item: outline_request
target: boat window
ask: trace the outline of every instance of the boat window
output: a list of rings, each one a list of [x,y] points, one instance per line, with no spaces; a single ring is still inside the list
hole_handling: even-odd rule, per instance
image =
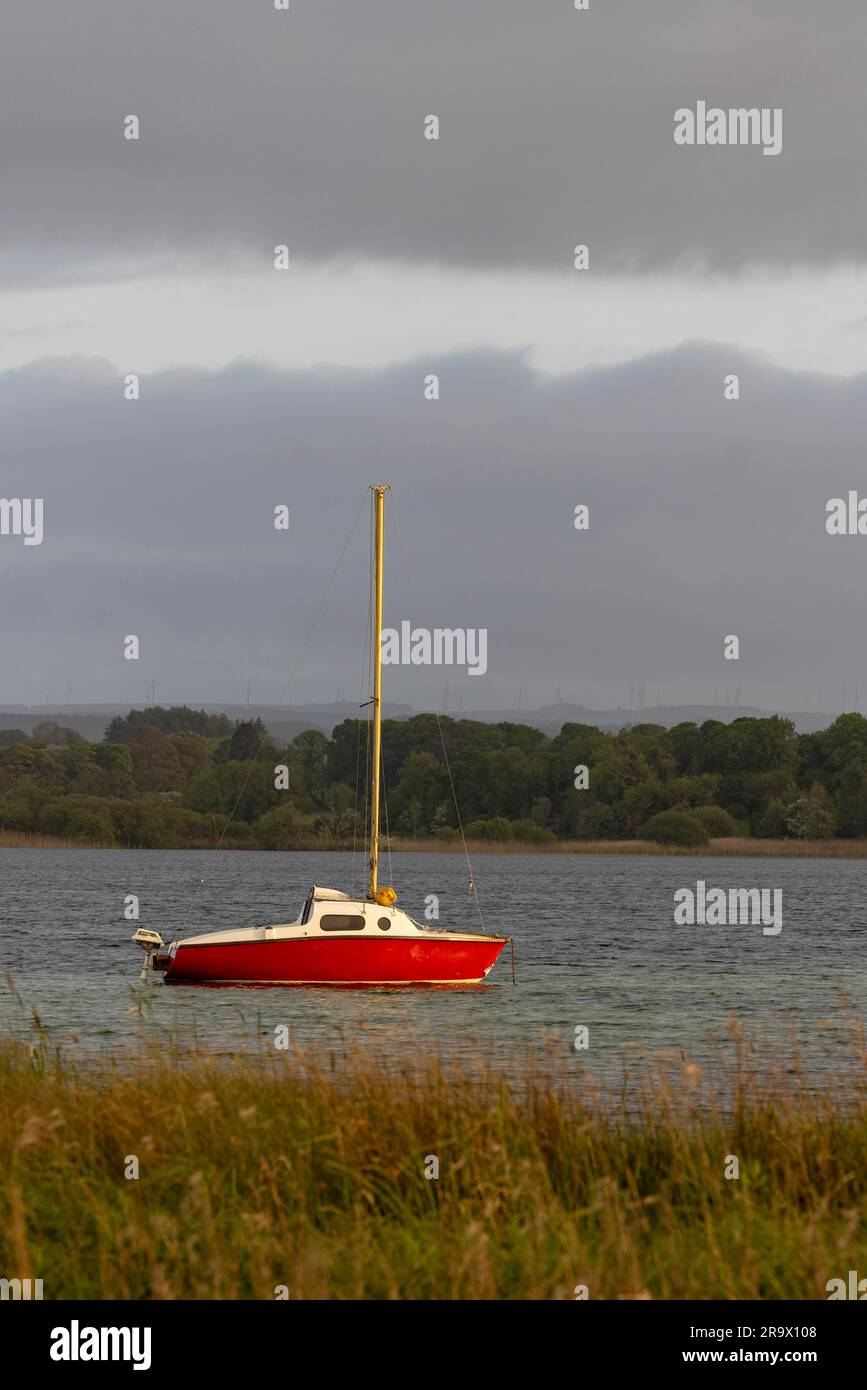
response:
[[[389,930],[392,924],[391,919],[386,917],[382,917],[378,920],[377,924],[380,930],[387,931]]]
[[[320,917],[319,924],[323,931],[354,931],[363,930],[365,926],[365,919],[363,915],[347,914],[327,914]]]

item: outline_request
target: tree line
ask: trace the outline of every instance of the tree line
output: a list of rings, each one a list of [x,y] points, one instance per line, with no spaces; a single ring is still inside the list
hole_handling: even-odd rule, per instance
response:
[[[614,732],[568,722],[555,737],[519,723],[490,724],[427,714],[383,723],[384,821],[391,838],[458,838],[460,817],[467,837],[544,844],[560,839],[619,840],[644,836],[669,843],[702,844],[709,836],[748,835],[760,838],[849,838],[867,835],[867,718],[850,712],[819,733],[798,734],[791,721],[776,716],[662,726],[639,723]],[[36,727],[30,737],[15,729],[0,733],[0,828],[136,847],[171,848],[211,845],[275,849],[347,846],[365,837],[370,724],[346,719],[328,736],[311,728],[281,747],[259,720],[238,721],[183,707],[152,707],[112,720],[101,743],[91,743],[50,720]]]

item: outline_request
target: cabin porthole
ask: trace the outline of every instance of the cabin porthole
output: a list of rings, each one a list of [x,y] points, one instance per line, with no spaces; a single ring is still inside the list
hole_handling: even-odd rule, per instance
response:
[[[377,924],[380,930],[387,931],[389,930],[392,924],[390,918],[382,917],[378,919]]]

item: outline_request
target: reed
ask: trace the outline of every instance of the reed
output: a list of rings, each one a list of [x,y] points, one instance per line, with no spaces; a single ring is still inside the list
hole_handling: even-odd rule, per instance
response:
[[[727,837],[710,840],[706,845],[691,847],[669,845],[637,839],[629,840],[561,840],[542,844],[517,840],[467,840],[467,848],[471,853],[590,854],[641,856],[677,855],[687,857],[748,857],[839,858],[854,859],[867,858],[867,840],[831,839],[804,840],[790,839],[756,839],[749,837]],[[439,840],[432,838],[407,839],[394,837],[392,841],[392,851],[426,852],[463,851],[460,840]]]
[[[450,1061],[395,1037],[393,1049],[371,1049],[362,1042],[324,1056],[300,1050],[225,1059],[181,1044],[142,1048],[125,1061],[70,1060],[42,1041],[0,1047],[0,1276],[42,1278],[46,1298],[159,1299],[272,1298],[283,1285],[292,1299],[572,1299],[583,1284],[592,1298],[824,1299],[827,1281],[867,1267],[867,1056],[860,1028],[853,1030],[846,1073],[822,1088],[811,1086],[794,1056],[780,1070],[762,1064],[735,1028],[713,1078],[678,1057],[629,1078],[613,1094],[590,1084],[578,1055],[554,1066],[537,1052],[507,1073],[492,1060]],[[730,1155],[739,1158],[739,1178],[725,1178]],[[124,1178],[134,1155],[139,1161],[139,1178]],[[439,1163],[438,1179],[424,1177],[433,1156]]]
[[[85,844],[61,837],[34,832],[23,832],[6,829],[0,829],[0,848],[102,848],[107,846],[94,842],[89,842]]]
[[[696,847],[680,847],[639,840],[565,840],[542,844],[517,840],[494,841],[483,839],[467,839],[467,849],[472,854],[584,854],[626,856],[647,856],[791,858],[825,858],[858,859],[867,858],[867,839],[774,840],[745,837],[727,837],[711,840],[707,845]],[[0,829],[0,848],[12,848],[121,849],[125,846],[93,842],[84,842],[41,834]],[[460,839],[413,838],[392,837],[391,852],[464,853]],[[350,850],[359,847],[350,841],[327,844],[311,840],[300,852]],[[205,851],[214,849],[213,841],[194,841],[184,848]],[[221,850],[259,850],[258,845],[234,845],[223,842]],[[383,839],[383,849],[387,848],[387,841]]]

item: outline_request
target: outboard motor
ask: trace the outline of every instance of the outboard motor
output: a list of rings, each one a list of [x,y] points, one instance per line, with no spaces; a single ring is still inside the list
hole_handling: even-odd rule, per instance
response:
[[[151,965],[156,970],[165,970],[169,962],[169,955],[153,957],[158,947],[163,947],[165,942],[159,933],[145,928],[139,928],[130,939],[140,946],[147,953],[140,977],[141,982],[146,982]]]

